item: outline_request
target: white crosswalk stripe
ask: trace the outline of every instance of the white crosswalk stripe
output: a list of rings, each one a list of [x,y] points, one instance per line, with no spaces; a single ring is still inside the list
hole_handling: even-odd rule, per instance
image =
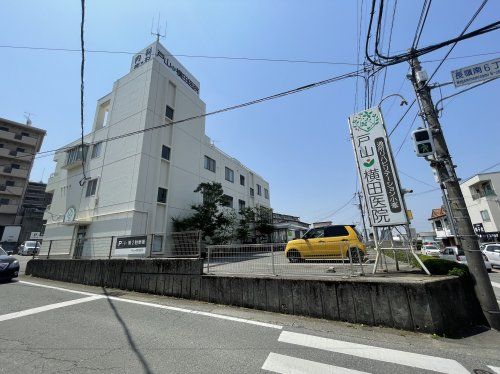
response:
[[[274,353],[270,353],[263,365],[262,369],[276,373],[285,374],[363,374],[370,374],[365,372],[316,362]]]
[[[288,343],[305,347],[333,352],[374,360],[417,368],[447,374],[467,374],[470,372],[455,360],[432,356],[366,345],[331,339],[310,335],[286,331],[282,331],[278,339],[279,342]],[[266,361],[268,367],[272,367],[274,372],[279,373],[311,373],[314,371],[286,371],[286,361],[283,356],[276,356],[272,352]],[[332,366],[326,373],[361,373],[356,371],[333,371],[332,368],[339,370],[351,370]],[[331,365],[320,364],[320,368],[326,369]],[[280,364],[284,371],[279,371]]]
[[[495,374],[500,374],[500,367],[488,366]]]

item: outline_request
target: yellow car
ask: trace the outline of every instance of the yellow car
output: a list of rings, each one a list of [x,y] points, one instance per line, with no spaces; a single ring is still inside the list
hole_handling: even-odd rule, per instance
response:
[[[362,241],[362,237],[356,230],[354,225],[333,225],[329,226],[309,229],[301,239],[296,239],[288,242],[285,251],[286,255],[290,262],[300,262],[307,259],[348,259],[350,255],[354,263],[359,261],[358,252],[362,260],[366,253],[366,247]]]

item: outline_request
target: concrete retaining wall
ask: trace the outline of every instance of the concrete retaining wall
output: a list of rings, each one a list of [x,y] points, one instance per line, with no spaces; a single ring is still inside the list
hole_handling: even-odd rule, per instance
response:
[[[120,260],[46,260],[36,259],[28,262],[26,275],[70,282],[136,291],[289,314],[382,326],[429,333],[456,335],[458,331],[470,326],[485,324],[484,318],[470,284],[466,279],[453,277],[430,278],[418,281],[400,278],[306,279],[275,277],[252,278],[248,277],[203,275],[203,260],[182,259]]]

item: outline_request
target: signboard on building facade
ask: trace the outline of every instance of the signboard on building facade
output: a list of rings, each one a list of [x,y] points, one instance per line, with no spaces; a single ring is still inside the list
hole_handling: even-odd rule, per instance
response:
[[[141,66],[149,61],[153,58],[159,61],[174,72],[180,79],[199,95],[199,82],[183,67],[181,63],[174,58],[169,52],[158,43],[155,42],[140,52],[134,55],[131,65],[131,71]]]
[[[146,236],[130,236],[126,237],[120,237],[116,238],[116,245],[114,255],[139,255],[146,254],[147,238]]]
[[[452,77],[455,87],[466,85],[482,81],[500,77],[500,58],[499,58],[469,66],[458,69],[451,72]]]
[[[360,112],[349,117],[350,133],[361,182],[363,189],[370,222],[372,226],[389,226],[400,225],[408,223],[398,179],[381,112],[377,106]]]

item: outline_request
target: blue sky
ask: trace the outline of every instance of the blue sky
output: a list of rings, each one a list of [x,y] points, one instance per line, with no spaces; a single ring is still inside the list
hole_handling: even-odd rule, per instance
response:
[[[174,54],[250,57],[357,63],[357,30],[361,1],[293,1],[289,0],[221,1],[135,1],[87,0],[86,47],[93,50],[139,51],[153,40],[150,34],[151,20],[160,13],[168,19],[167,37],[161,42]],[[268,180],[271,186],[271,203],[276,212],[298,215],[306,221],[329,219],[339,223],[360,222],[356,205],[349,204],[333,216],[330,215],[351,198],[357,187],[353,151],[349,140],[347,118],[354,111],[355,79],[350,79],[252,107],[207,118],[207,133],[221,149],[240,160]],[[24,122],[23,112],[32,112],[34,125],[48,130],[42,150],[54,149],[79,137],[79,53],[0,48],[0,117]],[[354,70],[356,66],[273,62],[259,62],[177,57],[201,83],[201,96],[209,111],[268,95]],[[500,132],[497,111],[499,82],[495,81],[446,102],[441,121],[460,177],[465,178],[500,161],[498,142]],[[0,45],[64,48],[79,48],[80,2],[67,0],[1,0]],[[131,55],[88,53],[86,58],[85,97],[85,127],[88,132],[93,121],[96,100],[110,91],[114,81],[129,71]],[[427,45],[458,35],[479,5],[480,0],[433,1],[420,44]],[[442,83],[451,81],[450,70],[500,56],[500,33],[495,32],[459,43],[433,80]],[[407,139],[396,159],[398,169],[419,181],[400,175],[404,187],[411,188],[417,193],[430,190],[436,185],[428,164],[415,156],[411,142]],[[405,50],[411,45],[423,1],[398,1],[391,50]],[[415,216],[413,223],[418,230],[430,230],[427,219],[432,208],[442,205],[438,191],[409,197],[407,201]],[[404,79],[409,66],[405,63],[388,68],[384,94],[400,92],[411,102],[414,97],[409,81]],[[490,1],[471,27],[476,28],[495,21],[500,11],[500,2]],[[392,128],[406,109],[389,99],[382,105],[388,128]],[[45,180],[55,167],[51,157],[37,158],[31,180]],[[399,148],[417,111],[413,108],[391,138],[393,149]],[[420,58],[425,69],[432,72],[440,59],[448,49],[443,49]],[[366,27],[368,0],[364,0],[363,31]],[[444,96],[457,91],[452,85],[441,89]],[[380,101],[382,77],[378,85],[374,102]],[[493,52],[497,54],[464,58],[456,57]],[[393,0],[387,0],[387,9],[392,10]]]

